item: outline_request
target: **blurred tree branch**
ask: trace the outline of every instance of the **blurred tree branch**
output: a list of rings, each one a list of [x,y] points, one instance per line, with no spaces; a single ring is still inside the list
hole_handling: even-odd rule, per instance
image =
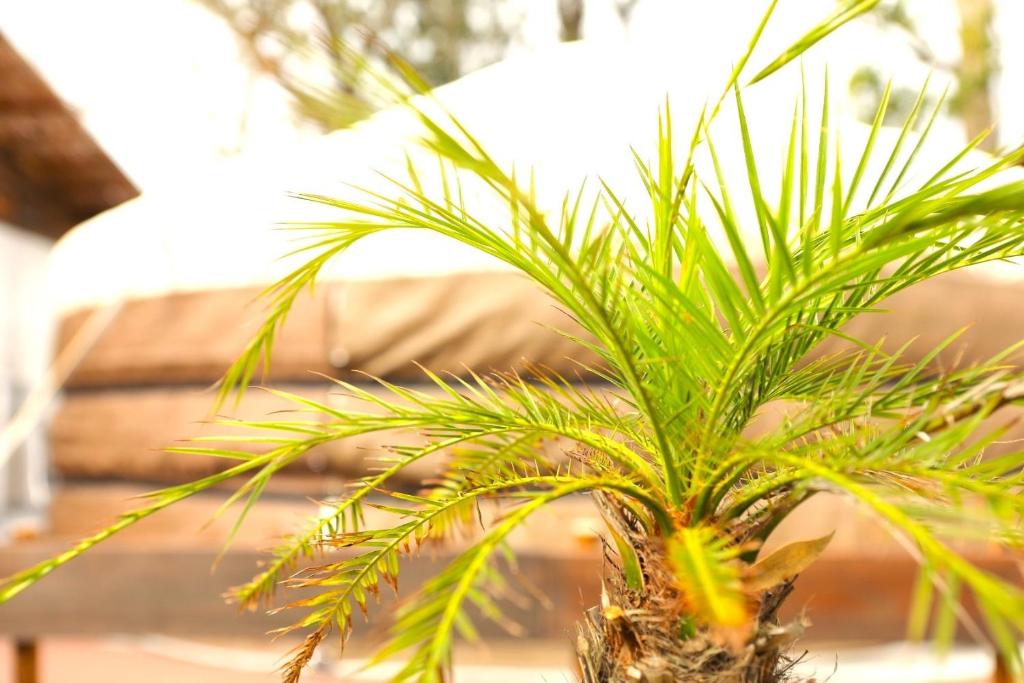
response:
[[[572,41],[579,40],[582,36],[582,21],[584,8],[584,4],[583,0],[558,0],[558,8],[560,23],[560,38],[564,41]]]
[[[955,79],[956,88],[950,102],[951,110],[962,117],[967,138],[972,139],[995,126],[992,105],[992,78],[998,69],[998,57],[992,39],[992,24],[994,13],[992,0],[955,0],[960,21],[959,34],[961,56],[959,60],[950,61],[940,58],[929,43],[921,34],[907,9],[905,0],[896,0],[873,15],[880,25],[899,31],[908,46],[922,63]],[[885,80],[873,67],[864,66],[854,77],[850,87],[871,92],[873,99],[865,108],[873,112],[881,96]],[[887,119],[902,120],[915,98],[915,93],[896,87]],[[991,135],[982,143],[981,147],[992,150],[997,136]]]
[[[960,35],[962,58],[956,71],[959,83],[959,89],[954,102],[964,121],[968,139],[972,139],[987,130],[994,129],[995,123],[992,108],[992,77],[997,68],[997,60],[991,39],[993,11],[992,0],[956,0],[961,20]],[[996,136],[991,134],[982,146],[992,150]]]
[[[197,0],[225,22],[237,38],[247,58],[261,72],[270,76],[293,97],[298,115],[326,130],[346,127],[363,118],[384,104],[378,94],[360,78],[361,59],[353,59],[353,51],[371,59],[374,44],[384,44],[402,56],[429,82],[436,85],[453,80],[467,71],[500,59],[517,25],[515,17],[501,11],[504,4],[477,0],[251,0]]]
[[[374,46],[386,45],[404,58],[428,82],[436,86],[453,80],[469,71],[500,59],[522,22],[508,3],[488,0],[196,0],[227,23],[238,40],[246,56],[259,72],[269,75],[292,96],[298,116],[326,130],[348,127],[386,103],[361,76],[361,57],[373,57]],[[582,37],[585,0],[553,0],[557,5],[561,40],[576,40]],[[628,23],[638,0],[615,0],[614,7],[621,22]],[[361,56],[353,60],[353,49]]]

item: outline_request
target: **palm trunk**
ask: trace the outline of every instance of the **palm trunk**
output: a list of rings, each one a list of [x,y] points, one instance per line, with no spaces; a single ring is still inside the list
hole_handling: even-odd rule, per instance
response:
[[[577,660],[583,683],[672,683],[679,681],[698,683],[771,683],[785,679],[794,662],[785,653],[802,631],[802,624],[781,625],[777,616],[779,608],[792,589],[792,582],[785,583],[761,595],[756,618],[747,636],[738,640],[705,629],[684,633],[687,621],[680,611],[681,602],[659,540],[651,538],[606,496],[599,496],[598,503],[608,521],[635,550],[645,579],[645,590],[636,592],[628,587],[616,556],[606,549],[606,568],[601,605],[590,608],[577,626]]]

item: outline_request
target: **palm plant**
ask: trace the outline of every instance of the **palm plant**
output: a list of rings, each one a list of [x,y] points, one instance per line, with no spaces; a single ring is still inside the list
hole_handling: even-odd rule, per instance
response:
[[[787,672],[786,647],[796,632],[779,624],[777,613],[794,580],[824,550],[828,537],[792,543],[764,557],[758,549],[778,524],[817,492],[841,493],[872,512],[914,548],[922,566],[911,616],[912,631],[925,633],[932,612],[940,640],[949,638],[962,592],[973,594],[988,634],[1016,676],[1022,673],[1017,641],[1024,627],[1024,591],[975,567],[948,542],[962,535],[981,536],[1009,548],[1019,548],[1024,453],[983,459],[984,447],[1000,437],[982,423],[1004,405],[1024,402],[1024,373],[1008,362],[1012,349],[986,362],[936,375],[930,366],[941,347],[914,364],[862,340],[826,357],[813,351],[857,315],[871,313],[891,294],[951,270],[1024,255],[1024,183],[985,184],[1023,155],[1015,151],[967,173],[953,170],[978,139],[916,188],[905,181],[925,138],[914,143],[909,132],[922,112],[921,95],[870,189],[864,178],[884,115],[884,101],[848,182],[833,154],[827,91],[818,113],[805,94],[796,106],[778,195],[763,187],[743,106],[741,76],[773,9],[773,1],[718,100],[705,111],[679,156],[667,106],[659,122],[657,159],[635,162],[651,203],[645,216],[631,213],[612,187],[569,195],[554,221],[456,119],[414,98],[407,103],[423,123],[426,145],[443,163],[441,189],[429,191],[413,164],[391,193],[372,193],[360,200],[307,196],[337,209],[338,220],[312,226],[307,262],[270,290],[268,320],[221,384],[221,400],[250,383],[295,298],[313,282],[323,264],[365,237],[391,229],[426,229],[471,246],[512,265],[545,289],[589,336],[576,339],[602,360],[580,371],[596,382],[577,384],[546,370],[446,377],[423,371],[438,390],[427,394],[379,380],[383,393],[339,381],[341,390],[366,404],[366,412],[343,411],[297,396],[280,394],[317,418],[246,423],[261,434],[242,438],[272,446],[263,454],[197,445],[175,450],[230,459],[233,464],[221,473],[156,493],[150,504],[56,558],[12,577],[0,587],[0,600],[7,599],[65,562],[139,519],[232,477],[249,476],[226,504],[244,501],[242,518],[274,474],[318,444],[395,428],[426,434],[424,445],[393,448],[383,465],[306,528],[283,542],[261,574],[234,592],[240,605],[256,608],[297,565],[326,547],[347,549],[347,555],[294,575],[291,582],[317,591],[291,606],[307,610],[295,627],[308,633],[284,673],[293,682],[332,629],[347,637],[355,610],[365,610],[382,583],[397,586],[401,555],[456,533],[485,500],[511,503],[477,539],[399,609],[381,658],[408,653],[396,680],[446,681],[454,637],[474,637],[473,617],[503,619],[494,596],[505,580],[497,564],[509,535],[536,510],[558,499],[590,491],[606,523],[610,550],[603,599],[579,624],[578,653],[584,681],[775,681]],[[715,151],[712,125],[730,95],[736,104],[758,240],[747,244]],[[750,80],[756,84],[878,0],[848,2]],[[413,463],[441,451],[450,454],[439,480],[417,496],[389,491],[389,480]],[[481,185],[509,209],[499,226],[469,212],[462,184]],[[763,406],[790,401],[786,419],[758,437],[744,432]],[[391,512],[394,523],[368,528],[362,514],[368,504]],[[694,159],[704,149],[715,171],[702,178]],[[716,247],[711,230],[721,230],[728,248]]]

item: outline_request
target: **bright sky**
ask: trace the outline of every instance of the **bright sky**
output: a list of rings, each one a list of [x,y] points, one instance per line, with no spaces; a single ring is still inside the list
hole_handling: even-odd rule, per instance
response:
[[[238,151],[241,146],[256,152],[291,142],[297,136],[285,95],[267,79],[253,76],[242,60],[231,32],[215,17],[193,0],[10,0],[0,3],[0,26],[25,57],[35,64],[63,99],[79,112],[85,125],[140,187],[174,181],[175,176],[195,166]],[[242,134],[242,122],[248,110],[247,132]]]
[[[193,0],[6,0],[0,4],[0,25],[6,35],[42,72],[62,97],[80,113],[86,126],[141,188],[170,185],[188,170],[243,151],[260,157],[315,135],[296,126],[283,93],[268,79],[254,75],[244,62],[229,30]],[[705,29],[706,25],[729,26],[739,4],[751,6],[751,17],[760,12],[761,3],[744,0],[716,2],[683,2],[679,0],[640,0],[629,32],[636,43],[670,45],[682,39],[718,43],[729,37]],[[1006,32],[1003,85],[999,92],[1005,140],[1024,137],[1024,98],[1018,85],[1024,80],[1024,43],[1009,36],[1009,27],[1024,25],[1024,4],[1018,0],[998,0],[999,26]],[[900,63],[899,74],[911,84],[924,76],[907,67],[906,52],[895,38],[875,41],[871,55],[862,55],[863,35],[853,30],[830,53],[829,61],[871,59],[890,68]],[[956,56],[956,17],[952,0],[913,0],[921,26],[941,52]],[[554,0],[511,0],[529,9],[520,52],[553,42],[557,31]],[[584,31],[589,39],[616,43],[624,37],[609,0],[588,0]],[[791,21],[793,36],[808,20],[804,12],[781,13],[781,22]],[[779,6],[806,4],[806,0],[784,1]]]

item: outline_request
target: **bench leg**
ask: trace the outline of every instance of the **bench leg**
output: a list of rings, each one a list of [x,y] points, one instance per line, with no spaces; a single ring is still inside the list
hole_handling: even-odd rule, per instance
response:
[[[14,662],[15,670],[14,683],[38,683],[38,657],[37,642],[33,639],[20,639],[15,642],[15,651]]]

